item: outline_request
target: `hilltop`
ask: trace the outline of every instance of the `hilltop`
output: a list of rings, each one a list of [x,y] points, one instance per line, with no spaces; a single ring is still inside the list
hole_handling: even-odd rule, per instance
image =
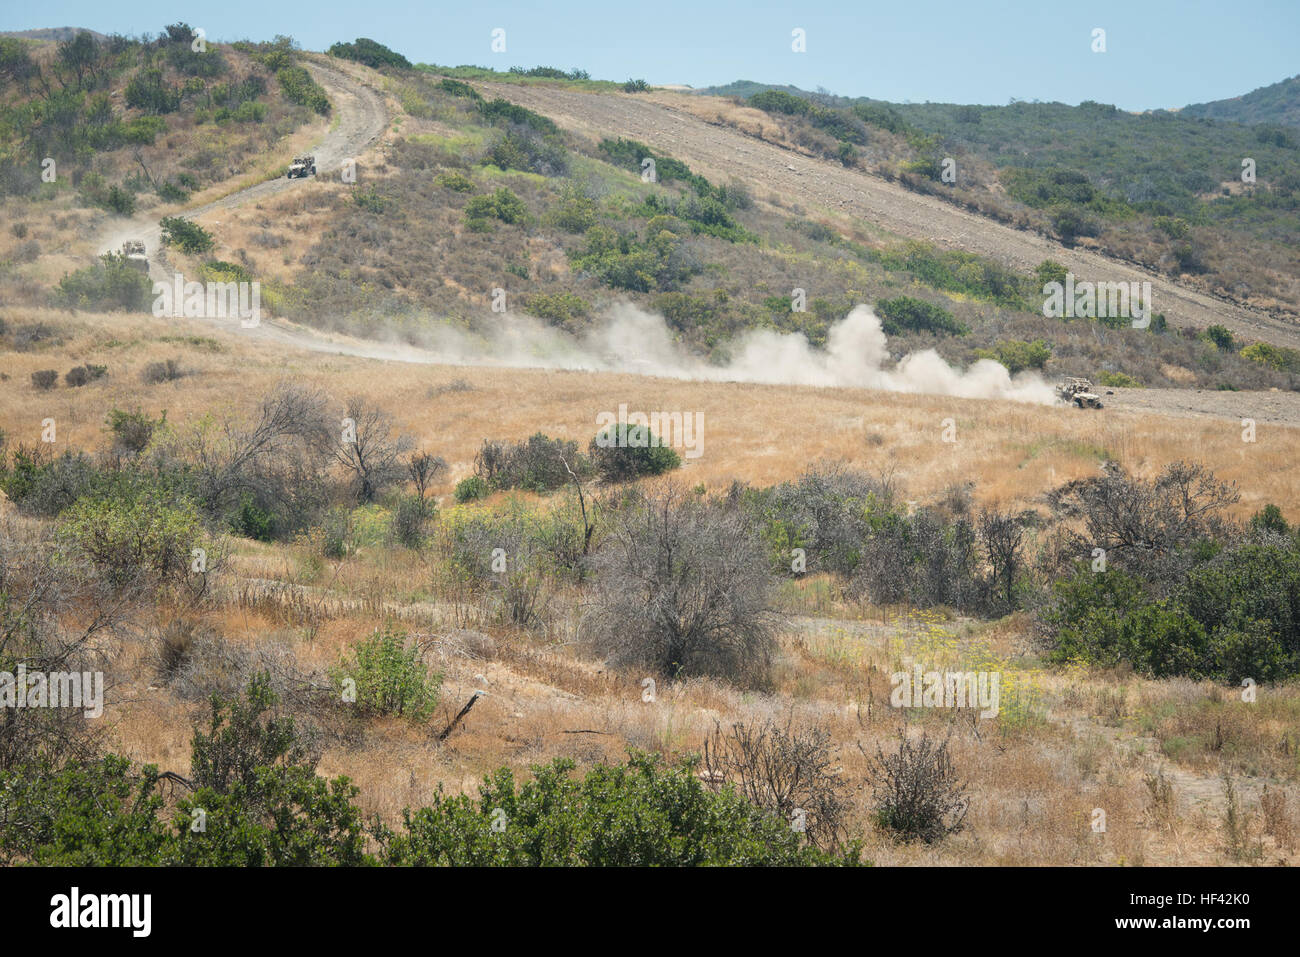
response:
[[[1280,124],[1295,127],[1300,125],[1300,75],[1257,89],[1244,95],[1206,103],[1187,105],[1181,112],[1190,116],[1249,124]]]

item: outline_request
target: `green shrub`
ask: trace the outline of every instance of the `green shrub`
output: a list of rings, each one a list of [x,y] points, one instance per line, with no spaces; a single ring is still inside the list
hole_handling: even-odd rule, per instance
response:
[[[115,585],[120,586],[136,581],[143,574],[163,580],[180,581],[189,575],[192,549],[205,546],[205,538],[197,508],[187,500],[173,501],[163,490],[146,485],[121,487],[116,495],[81,499],[64,513],[60,533],[66,544],[85,556]]]
[[[490,491],[488,483],[475,474],[466,478],[457,483],[454,492],[455,500],[459,503],[465,503],[478,500],[486,496]]]
[[[331,110],[331,104],[323,88],[314,81],[305,67],[295,66],[284,66],[276,72],[276,77],[286,97],[292,102],[307,107],[317,114],[328,115]]]
[[[430,675],[423,661],[423,654],[418,644],[407,641],[408,635],[386,628],[356,643],[334,672],[335,685],[342,692],[347,693],[349,680],[355,684],[355,704],[363,713],[373,715],[400,715],[419,721],[427,717],[436,706],[442,679],[441,673]]]
[[[490,101],[479,101],[479,111],[486,121],[493,124],[508,126],[513,125],[526,127],[540,134],[557,134],[559,130],[558,126],[548,118],[502,98],[496,98]]]
[[[569,292],[548,293],[541,293],[530,296],[525,300],[524,307],[530,314],[560,326],[568,326],[588,316],[591,305],[579,296]]]
[[[696,777],[692,761],[666,767],[659,757],[633,752],[624,766],[597,765],[581,779],[571,778],[574,762],[562,758],[534,769],[534,780],[517,786],[512,772],[504,768],[483,780],[479,798],[436,796],[432,806],[405,813],[405,833],[396,837],[385,851],[386,864],[437,866],[689,866],[724,865],[794,866],[856,863],[859,851],[855,845],[836,858],[807,845],[789,822],[759,810],[727,787],[712,792]]]
[[[1055,282],[1064,286],[1069,272],[1064,265],[1051,260],[1045,260],[1035,268],[1034,275],[1038,287],[1035,291],[1040,291],[1043,286]]]
[[[1290,534],[1291,529],[1279,507],[1270,503],[1253,515],[1250,521],[1252,529],[1284,535]]]
[[[1062,205],[1054,208],[1050,214],[1050,221],[1053,228],[1062,242],[1068,245],[1080,236],[1095,236],[1100,230],[1093,220],[1083,214],[1075,207]]]
[[[156,68],[146,68],[138,71],[127,84],[125,92],[127,105],[154,114],[163,114],[175,111],[180,105],[181,94],[174,86],[165,82],[162,71]]]
[[[1203,332],[1203,338],[1213,343],[1218,349],[1229,352],[1236,351],[1237,346],[1231,331],[1222,325],[1212,325]]]
[[[162,241],[165,245],[178,247],[182,252],[193,254],[206,252],[213,248],[215,242],[211,234],[199,224],[182,217],[164,217],[160,222],[162,233]]]
[[[548,176],[562,176],[568,171],[568,159],[563,146],[555,137],[545,137],[529,131],[506,130],[496,141],[484,156],[483,162],[495,165],[504,171],[513,169]]]
[[[352,192],[352,200],[359,207],[371,213],[382,214],[389,208],[392,200],[380,193],[376,185],[372,184],[364,189],[357,189]]]
[[[436,176],[435,183],[440,187],[457,192],[467,193],[473,191],[475,187],[474,181],[457,171],[449,171]]]
[[[966,335],[970,330],[959,322],[946,310],[926,302],[909,297],[898,297],[893,299],[880,300],[876,303],[875,310],[882,320],[882,327],[887,335],[900,335],[906,332],[929,332],[939,335]]]
[[[1260,682],[1290,679],[1300,672],[1300,552],[1292,542],[1285,546],[1248,543],[1225,550],[1190,569],[1185,578],[1164,598],[1154,599],[1138,578],[1113,568],[1097,574],[1084,568],[1055,586],[1053,605],[1043,618],[1055,640],[1054,657],[1060,660],[1078,659],[1107,666],[1126,662],[1142,673],[1158,677],[1182,676],[1236,683],[1248,677]]]
[[[1300,372],[1300,350],[1276,346],[1267,343],[1259,342],[1242,349],[1239,354],[1246,359],[1263,364],[1276,370],[1288,372]]]
[[[474,100],[482,100],[481,96],[472,86],[462,81],[450,78],[444,78],[439,83],[439,89],[443,92],[455,97],[466,98]]]
[[[1053,355],[1048,343],[1043,340],[1037,340],[1032,343],[1020,340],[1008,340],[998,343],[994,350],[977,350],[977,354],[984,358],[992,358],[1004,365],[1012,375],[1028,369],[1041,370]]]
[[[19,505],[24,512],[47,517],[57,516],[74,503],[104,484],[105,475],[86,454],[69,450],[56,457],[48,458],[40,451],[29,450],[21,446],[13,452],[11,469],[0,468],[0,487],[11,501]]]
[[[408,59],[384,45],[367,38],[358,38],[352,43],[337,42],[328,49],[329,55],[348,59],[364,64],[373,68],[390,67],[409,69],[412,65]]]
[[[1123,655],[1121,633],[1125,619],[1148,601],[1142,581],[1128,573],[1113,567],[1101,572],[1093,572],[1088,565],[1081,565],[1071,576],[1058,581],[1053,588],[1053,604],[1042,617],[1055,640],[1053,659],[1063,662],[1078,659],[1108,666],[1118,664]]]
[[[148,767],[137,773],[126,758],[110,755],[103,758],[69,763],[63,767],[25,768],[0,773],[0,793],[4,794],[6,828],[0,829],[0,863],[57,866],[132,866],[165,864],[173,837],[158,816],[163,807],[156,768]]]
[[[586,249],[570,253],[572,265],[576,271],[590,273],[610,287],[638,292],[669,291],[701,270],[701,265],[689,257],[680,237],[666,230],[640,241],[634,234],[618,234],[602,224],[587,230]]]
[[[258,541],[268,542],[274,540],[277,523],[273,512],[260,506],[251,493],[245,492],[241,497],[238,509],[230,523],[233,531],[241,536]]]
[[[316,761],[309,736],[303,734],[291,716],[277,716],[274,711],[280,699],[272,688],[269,674],[264,672],[252,677],[241,700],[225,701],[217,695],[212,695],[206,730],[196,727],[192,740],[190,777],[195,785],[223,795],[242,787],[246,797],[256,800],[261,770],[279,765],[304,767],[309,771],[314,769]]]
[[[489,219],[496,219],[509,224],[523,223],[527,218],[527,208],[522,199],[506,187],[501,187],[492,193],[472,197],[465,206],[464,215],[467,222],[479,221],[484,223]]]
[[[663,474],[681,466],[681,458],[675,450],[662,444],[659,438],[646,426],[626,424],[619,424],[601,431],[591,441],[588,454],[598,474],[607,482],[627,481],[644,476]]]
[[[570,188],[564,194],[561,200],[549,217],[555,226],[567,232],[577,234],[584,233],[598,222],[598,207],[594,200]]]
[[[121,254],[107,253],[94,265],[63,276],[55,292],[55,299],[61,305],[74,308],[102,311],[146,311],[150,308],[152,285],[147,275],[130,266]]]

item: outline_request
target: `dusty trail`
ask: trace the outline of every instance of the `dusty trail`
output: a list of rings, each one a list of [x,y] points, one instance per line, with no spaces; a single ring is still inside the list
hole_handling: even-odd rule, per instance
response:
[[[798,154],[726,126],[715,125],[671,103],[673,95],[596,94],[546,86],[483,84],[484,90],[550,117],[563,127],[596,139],[614,135],[639,140],[689,164],[703,175],[723,181],[734,178],[748,185],[759,196],[774,192],[784,200],[843,213],[893,234],[986,256],[1026,273],[1047,257],[1060,262],[1081,278],[1103,281],[1151,281],[1155,310],[1165,313],[1172,323],[1202,328],[1219,323],[1247,337],[1300,348],[1300,325],[1232,304],[1128,264],[1087,250],[1064,247],[1058,242],[990,220],[933,197],[915,193],[878,177],[824,160]]]
[[[1015,264],[1027,268],[1049,255],[1068,264],[1070,255],[1083,255],[1037,237],[1003,227],[933,199],[915,194],[869,176],[797,155],[729,129],[713,126],[681,110],[637,97],[586,94],[550,87],[487,86],[495,93],[556,117],[561,124],[594,136],[619,135],[641,139],[678,156],[716,177],[733,177],[783,192],[800,201],[840,208],[893,231],[991,255],[1009,250],[1022,257]],[[333,102],[338,121],[313,149],[319,169],[332,169],[372,147],[387,129],[389,116],[381,94],[329,63],[305,58],[305,64]],[[1108,408],[1181,416],[1208,416],[1234,420],[1247,416],[1275,424],[1300,425],[1300,395],[1288,393],[1211,393],[1194,390],[1120,390],[1105,397]],[[212,320],[231,334],[308,351],[417,364],[449,364],[446,356],[409,346],[329,334],[276,319],[264,319],[256,328],[244,328],[232,320]],[[253,185],[182,213],[191,219],[308,186],[308,181],[280,177]],[[127,240],[142,240],[151,254],[161,246],[157,214],[144,214],[112,225],[95,240],[98,251],[116,250]],[[1209,322],[1228,322],[1225,315],[1207,311],[1225,307],[1211,299],[1199,305],[1198,294],[1181,291]],[[167,281],[171,274],[161,263],[151,261],[151,278]],[[1283,332],[1300,342],[1299,333],[1283,328]],[[1271,341],[1291,341],[1275,335]]]
[[[378,141],[388,125],[388,113],[381,94],[334,67],[305,57],[303,63],[329,95],[337,120],[313,150],[319,171],[336,169],[345,159],[358,157]],[[409,350],[319,333],[282,321],[265,319],[255,328],[244,328],[229,319],[212,320],[234,334],[315,351],[379,359],[399,359]],[[153,257],[161,245],[161,233],[157,213],[140,215],[124,224],[116,222],[96,239],[97,252],[117,251],[126,240],[143,240],[150,256],[150,277],[155,280],[169,281],[172,273]],[[215,211],[232,209],[291,190],[305,187],[311,180],[280,177],[262,182],[179,214],[191,220]]]

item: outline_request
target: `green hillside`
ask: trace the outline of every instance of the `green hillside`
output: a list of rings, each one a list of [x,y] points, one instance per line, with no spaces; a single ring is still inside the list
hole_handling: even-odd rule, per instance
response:
[[[1244,344],[1180,334],[1158,318],[1147,331],[1124,324],[1042,317],[1042,282],[1059,268],[1047,262],[1031,274],[1017,274],[992,261],[919,242],[880,245],[808,218],[759,205],[742,184],[709,181],[676,158],[615,136],[595,142],[561,131],[546,117],[478,91],[474,84],[427,67],[412,69],[382,67],[386,83],[406,112],[383,174],[342,193],[322,194],[316,202],[331,203],[323,228],[298,260],[306,267],[268,297],[293,319],[367,336],[382,327],[418,343],[437,326],[488,332],[499,319],[490,309],[493,290],[504,290],[511,312],[521,311],[577,335],[595,326],[609,307],[628,301],[664,316],[677,340],[703,355],[725,360],[731,340],[750,329],[798,333],[823,346],[830,327],[859,302],[875,302],[895,351],[935,348],[954,363],[994,357],[1015,371],[1026,368],[1156,386],[1195,381],[1208,388],[1289,387],[1300,370],[1288,357],[1272,365],[1238,355]],[[657,182],[644,182],[639,174],[645,157],[655,159]],[[792,309],[793,289],[806,289],[805,309]]]
[[[1180,275],[1213,293],[1276,312],[1300,313],[1300,131],[1278,124],[1246,125],[1167,111],[1131,114],[1106,104],[1014,103],[1007,105],[899,104],[767,88],[744,82],[731,85],[748,93],[746,102],[778,118],[790,139],[829,158],[899,181],[908,187],[957,202],[998,220],[1052,235],[1067,243],[1084,242],[1167,275]],[[952,160],[956,181],[943,179],[945,160]]]
[[[1250,92],[1242,96],[1187,106],[1180,112],[1187,116],[1236,122],[1246,124],[1278,124],[1296,127],[1300,125],[1300,74]]]

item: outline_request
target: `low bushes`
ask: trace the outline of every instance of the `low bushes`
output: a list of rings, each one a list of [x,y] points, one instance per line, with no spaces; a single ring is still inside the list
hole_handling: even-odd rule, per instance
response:
[[[344,701],[349,701],[365,714],[403,716],[418,721],[427,717],[436,706],[442,678],[441,674],[430,674],[423,660],[423,652],[419,645],[410,641],[405,633],[398,633],[390,628],[378,632],[355,644],[334,673],[334,682]]]
[[[640,667],[673,678],[707,675],[752,685],[765,683],[775,647],[776,617],[772,609],[772,581],[757,533],[742,511],[725,503],[702,501],[670,487],[651,495],[631,493],[612,515],[604,539],[591,559],[594,583],[584,624],[588,640],[601,655],[622,666]]]
[[[192,549],[204,546],[206,541],[198,511],[191,501],[171,499],[162,489],[120,483],[113,496],[80,498],[64,512],[61,532],[69,546],[89,559],[114,585],[121,586],[137,582],[142,572],[163,581],[182,582],[190,573]]]
[[[604,430],[591,440],[588,452],[594,470],[607,482],[623,482],[646,476],[659,475],[680,467],[682,459],[675,450],[667,446],[646,426],[621,423]]]
[[[1080,659],[1107,666],[1126,661],[1139,671],[1157,677],[1184,676],[1236,683],[1247,677],[1259,682],[1282,680],[1300,673],[1300,547],[1292,541],[1282,544],[1251,542],[1227,549],[1192,568],[1170,594],[1161,598],[1150,584],[1119,568],[1096,573],[1084,565],[1054,588],[1054,603],[1043,619],[1055,638],[1054,657],[1058,660]]]
[[[129,265],[122,254],[106,253],[96,264],[63,276],[53,294],[57,304],[72,308],[107,311],[147,311],[150,307],[152,286],[147,276]]]
[[[853,857],[835,858],[805,844],[786,821],[747,802],[729,788],[715,794],[704,787],[688,762],[667,767],[656,757],[633,752],[624,766],[598,765],[579,780],[569,776],[575,764],[567,758],[534,768],[534,780],[518,786],[511,771],[503,769],[483,781],[478,800],[438,796],[432,806],[406,814],[404,834],[395,838],[386,851],[385,862],[404,865],[515,866],[682,866],[727,865],[781,866],[850,863]]]
[[[949,754],[947,741],[936,743],[924,734],[914,743],[901,733],[897,752],[887,755],[879,747],[869,766],[877,825],[904,842],[920,841],[931,845],[962,829],[969,805],[964,786],[958,777]]]
[[[436,796],[431,806],[406,809],[400,831],[365,821],[355,801],[359,790],[344,777],[325,779],[315,774],[314,734],[280,713],[267,675],[254,676],[242,700],[212,699],[209,720],[195,728],[191,751],[191,780],[171,776],[190,790],[168,811],[158,770],[112,754],[76,757],[58,765],[39,763],[0,770],[7,825],[0,833],[0,863],[78,866],[354,866],[376,864],[407,866],[675,866],[742,865],[802,866],[859,863],[856,843],[835,856],[809,844],[788,820],[748,801],[728,785],[713,791],[700,781],[690,758],[668,766],[659,757],[632,752],[624,765],[597,765],[578,778],[569,758],[533,768],[533,779],[519,784],[508,768],[486,776],[476,798]]]
[[[522,199],[507,187],[502,187],[490,194],[482,194],[471,198],[464,208],[465,222],[472,227],[487,228],[489,219],[493,219],[509,224],[523,223],[528,217],[527,208]]]
[[[475,474],[489,490],[518,489],[540,493],[551,491],[565,485],[588,472],[588,464],[579,452],[576,441],[553,439],[539,432],[522,442],[514,443],[485,440],[475,460]]]
[[[210,233],[197,223],[182,217],[164,217],[160,222],[162,233],[162,241],[165,245],[174,246],[186,253],[195,254],[206,252],[213,248],[215,241]]]
[[[923,301],[906,296],[877,301],[875,312],[881,317],[883,330],[889,335],[898,335],[908,332],[929,332],[939,335],[966,335],[969,331],[968,327],[958,321],[946,310]]]

